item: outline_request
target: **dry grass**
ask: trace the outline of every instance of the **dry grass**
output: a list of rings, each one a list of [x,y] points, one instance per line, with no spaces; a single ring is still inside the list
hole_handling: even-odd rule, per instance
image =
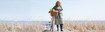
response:
[[[87,23],[83,22],[75,22],[69,21],[65,21],[64,24],[64,29],[66,29],[70,31],[77,32],[105,32],[105,24],[104,26],[105,23],[99,22],[85,22]],[[24,24],[26,25],[22,24],[24,23],[12,23],[0,22],[0,32],[42,32],[45,28],[45,26],[39,22],[40,23],[36,22],[38,23],[29,23],[29,25]]]
[[[65,21],[64,25],[64,29],[66,29],[70,31],[77,32],[105,32],[105,24],[104,26],[105,23],[99,22],[85,22],[87,23],[83,22],[75,22],[69,21]]]
[[[29,25],[25,25],[22,23],[13,23],[9,24],[5,22],[0,22],[0,32],[42,32],[44,29],[44,25],[40,23],[30,23]]]

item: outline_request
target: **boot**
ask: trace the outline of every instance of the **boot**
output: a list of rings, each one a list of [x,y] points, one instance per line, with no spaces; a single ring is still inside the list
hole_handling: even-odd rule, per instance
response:
[[[59,31],[59,25],[57,25],[57,31]]]
[[[60,28],[62,32],[63,30],[63,24],[60,24]]]

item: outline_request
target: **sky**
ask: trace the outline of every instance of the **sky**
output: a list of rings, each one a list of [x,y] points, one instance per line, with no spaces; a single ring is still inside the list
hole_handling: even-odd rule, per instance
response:
[[[57,0],[0,0],[0,21],[5,21],[3,20],[10,21],[50,21],[51,19],[51,17],[49,13],[48,14],[49,9],[50,9],[55,6],[55,4]],[[105,20],[105,0],[60,0],[61,4],[63,8],[63,16],[62,16],[64,20]]]

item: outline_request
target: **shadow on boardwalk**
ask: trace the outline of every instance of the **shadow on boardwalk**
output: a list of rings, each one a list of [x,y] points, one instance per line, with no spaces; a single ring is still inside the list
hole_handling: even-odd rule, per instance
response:
[[[52,32],[49,30],[45,30],[42,32]]]
[[[69,31],[64,29],[64,31],[53,31],[55,32],[71,32],[73,31]],[[49,30],[48,30],[44,30],[43,32],[53,32]]]

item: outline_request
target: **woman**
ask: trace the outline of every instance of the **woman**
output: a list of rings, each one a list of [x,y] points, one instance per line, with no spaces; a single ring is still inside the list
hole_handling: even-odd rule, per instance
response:
[[[63,29],[63,22],[61,17],[62,15],[62,9],[63,11],[60,1],[57,1],[55,7],[54,5],[53,9],[58,12],[58,16],[55,16],[55,24],[57,27],[57,31],[59,31],[59,27],[60,25],[60,30],[63,31],[62,27]]]

